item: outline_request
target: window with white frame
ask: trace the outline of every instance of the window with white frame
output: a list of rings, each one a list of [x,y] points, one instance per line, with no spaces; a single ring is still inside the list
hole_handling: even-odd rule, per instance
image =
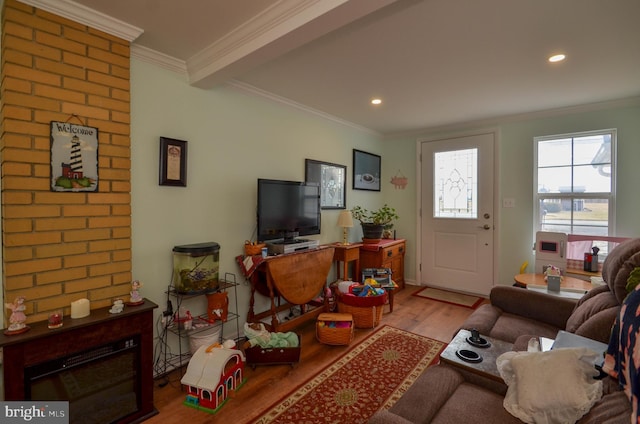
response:
[[[614,234],[616,129],[534,138],[534,231],[548,231],[590,236],[610,236]],[[605,255],[609,249],[608,243],[593,242],[593,246],[598,246]]]

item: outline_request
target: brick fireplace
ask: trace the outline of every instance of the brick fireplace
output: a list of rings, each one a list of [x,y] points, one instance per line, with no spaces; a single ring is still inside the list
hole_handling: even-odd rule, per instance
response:
[[[125,308],[121,314],[111,314],[108,308],[99,308],[92,311],[89,317],[74,319],[66,318],[63,327],[52,330],[48,328],[46,322],[35,323],[27,333],[9,336],[0,333],[0,346],[4,351],[4,370],[5,401],[32,400],[60,400],[69,401],[70,423],[101,422],[129,423],[141,421],[158,413],[153,404],[153,310],[158,306],[147,300],[143,305]]]
[[[131,279],[130,124],[130,47],[128,41],[14,0],[6,0],[2,8],[2,61],[0,126],[2,169],[3,285],[5,301],[11,302],[19,295],[26,296],[28,323],[46,320],[50,311],[64,309],[65,316],[69,316],[71,301],[88,298],[93,309],[110,305],[115,298],[127,296]],[[70,119],[71,123],[94,127],[99,129],[98,149],[99,183],[97,192],[51,192],[50,121],[66,122]]]
[[[117,409],[122,416],[97,422],[134,422],[156,413],[153,404],[153,302],[146,301],[143,306],[127,307],[121,315],[107,312],[115,298],[128,299],[131,281],[130,90],[130,45],[128,41],[15,0],[5,0],[2,5],[0,99],[0,152],[1,162],[3,294],[5,302],[13,302],[17,296],[24,296],[29,332],[8,336],[0,334],[0,346],[3,350],[3,364],[5,400],[21,400],[41,396],[59,396],[60,400],[69,400],[72,411],[99,398],[114,393],[123,400],[123,409],[104,407],[105,402],[98,403],[107,416]],[[98,128],[98,192],[51,192],[51,151],[50,126],[53,121]],[[91,315],[85,318],[69,319],[71,302],[84,298],[91,300]],[[64,310],[64,326],[54,330],[46,328],[49,312]],[[90,389],[81,383],[91,381],[83,376],[101,372],[105,380],[93,381]],[[75,391],[69,390],[69,380],[74,382]],[[5,309],[5,328],[8,324],[8,313]],[[62,368],[59,380],[54,377]],[[60,391],[49,392],[56,386]]]

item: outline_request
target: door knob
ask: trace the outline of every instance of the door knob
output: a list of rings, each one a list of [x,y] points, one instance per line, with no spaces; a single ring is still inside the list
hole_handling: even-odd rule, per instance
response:
[[[491,228],[492,227],[488,224],[484,224],[483,226],[479,226],[478,228],[486,230],[490,230]]]

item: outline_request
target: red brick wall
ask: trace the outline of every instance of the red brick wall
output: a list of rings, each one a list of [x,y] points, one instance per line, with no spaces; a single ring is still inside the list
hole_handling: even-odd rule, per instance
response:
[[[2,18],[2,69],[0,91],[2,102],[0,121],[2,180],[3,289],[5,301],[10,302],[18,295],[26,296],[28,322],[45,320],[49,311],[64,307],[65,316],[70,315],[70,302],[85,297],[90,300],[92,309],[109,305],[117,297],[127,298],[131,279],[130,133],[130,51],[128,42],[85,26],[12,0],[5,0]],[[97,192],[50,192],[50,121],[61,121],[81,125],[75,113],[85,125],[99,129],[99,188]]]

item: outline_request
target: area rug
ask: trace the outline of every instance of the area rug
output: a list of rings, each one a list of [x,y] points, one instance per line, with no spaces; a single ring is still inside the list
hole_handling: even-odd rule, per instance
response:
[[[460,306],[474,309],[482,303],[483,299],[479,297],[430,287],[425,287],[413,294],[415,296]]]
[[[389,326],[383,326],[271,408],[254,423],[260,424],[327,423],[365,423],[379,408],[389,408],[401,397],[417,378],[438,356],[445,343]]]

